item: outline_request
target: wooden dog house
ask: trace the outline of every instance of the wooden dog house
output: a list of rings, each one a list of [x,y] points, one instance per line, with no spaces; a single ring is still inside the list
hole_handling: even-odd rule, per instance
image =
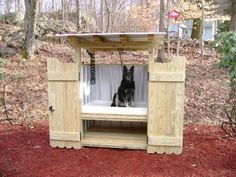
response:
[[[97,33],[91,34],[87,33],[85,34],[67,34],[58,36],[66,37],[75,50],[75,63],[63,63],[54,58],[48,59],[48,77],[49,109],[50,145],[53,147],[62,147],[79,149],[84,146],[135,149],[143,149],[150,153],[165,153],[169,154],[173,153],[178,154],[182,153],[183,135],[184,95],[185,67],[185,59],[182,57],[174,57],[169,63],[158,63],[154,61],[154,50],[163,45],[165,33]],[[96,65],[98,74],[100,77],[93,88],[89,87],[88,91],[97,90],[97,94],[86,96],[86,88],[88,67],[81,62],[81,48],[93,51],[114,50],[122,49],[129,51],[148,51],[148,65],[135,66],[137,70],[135,79],[137,91],[141,95],[147,95],[137,101],[137,106],[132,108],[110,107],[112,92],[103,89],[113,87],[110,83],[112,79],[107,79],[120,73],[115,73],[117,65]],[[105,93],[109,96],[105,100],[100,97]],[[117,85],[112,88],[118,88]]]

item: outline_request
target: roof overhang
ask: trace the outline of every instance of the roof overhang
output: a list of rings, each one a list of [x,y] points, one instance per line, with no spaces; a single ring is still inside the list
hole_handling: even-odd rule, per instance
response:
[[[115,50],[119,49],[128,50],[146,50],[150,48],[154,48],[163,45],[166,33],[162,32],[145,32],[141,33],[92,33],[70,34],[59,34],[55,36],[62,37],[67,37],[68,40],[71,45],[75,48],[81,48],[97,50]]]

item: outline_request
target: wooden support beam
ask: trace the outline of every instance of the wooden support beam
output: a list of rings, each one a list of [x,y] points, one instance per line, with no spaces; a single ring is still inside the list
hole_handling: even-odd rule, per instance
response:
[[[104,38],[104,37],[96,35],[93,35],[93,41],[97,43],[101,43],[107,40]]]
[[[115,48],[104,48],[106,49],[102,48],[94,48],[93,50],[96,52],[100,51],[105,52],[116,51],[119,49]],[[147,51],[147,48],[136,48],[138,49],[132,48],[124,48],[126,49],[122,49],[122,51]],[[84,48],[87,49],[91,49],[89,48]]]
[[[129,42],[129,37],[126,35],[120,35],[120,41],[123,42]]]
[[[81,43],[89,42],[90,41],[82,38],[77,38],[76,40]]]
[[[154,37],[154,35],[150,34],[147,36],[149,42],[153,41]]]
[[[74,36],[69,36],[68,39],[69,43],[75,48],[82,48],[105,49],[114,49],[121,48],[131,50],[135,49],[140,50],[147,50],[150,48],[155,48],[160,46],[163,45],[164,42],[162,40],[157,42],[149,41],[130,41],[129,38],[125,37],[121,38],[123,42],[108,41],[99,37],[97,38],[93,38],[98,42],[92,41],[83,41],[79,38]]]
[[[147,49],[151,47],[156,47],[161,44],[157,43],[159,44],[155,44],[150,42],[129,42],[125,43],[115,42],[110,42],[96,43],[88,42],[86,43],[80,43],[76,44],[80,47],[85,48],[105,48],[103,49],[110,48],[132,48],[141,49],[139,48]]]
[[[87,113],[83,113],[81,117],[82,117],[83,120],[101,120],[118,121],[122,121],[139,122],[147,122],[147,116],[145,115],[138,116],[134,115],[124,115],[108,114],[97,114]]]

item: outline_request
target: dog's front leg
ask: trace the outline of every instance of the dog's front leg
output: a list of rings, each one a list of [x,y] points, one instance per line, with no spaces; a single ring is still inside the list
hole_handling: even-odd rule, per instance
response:
[[[134,101],[134,91],[131,95],[131,100],[129,105],[131,106],[129,107],[136,107]]]
[[[130,107],[136,107],[134,101],[131,101],[130,103]]]

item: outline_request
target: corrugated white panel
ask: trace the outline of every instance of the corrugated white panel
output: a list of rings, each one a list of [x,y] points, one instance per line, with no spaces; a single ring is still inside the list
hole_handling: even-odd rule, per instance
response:
[[[94,85],[90,85],[89,78],[89,65],[83,65],[82,68],[82,76],[81,81],[83,89],[83,104],[86,104],[92,101],[98,100],[105,101],[112,101],[113,96],[117,91],[122,79],[122,70],[121,65],[96,65],[96,84]],[[135,99],[134,97],[135,102],[147,102],[147,66],[139,65],[134,67],[134,71],[135,91]]]

